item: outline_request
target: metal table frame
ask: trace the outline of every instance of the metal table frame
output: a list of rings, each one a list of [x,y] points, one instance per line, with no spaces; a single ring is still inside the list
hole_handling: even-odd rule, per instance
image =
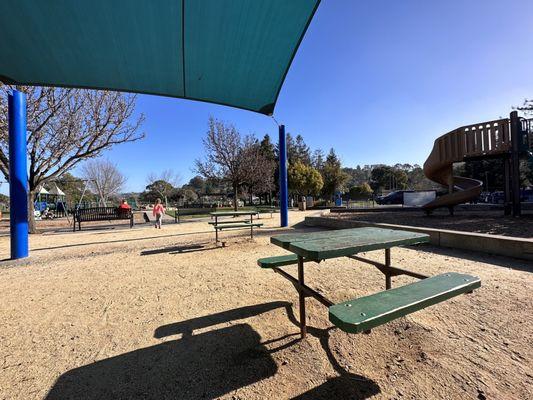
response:
[[[303,256],[298,256],[298,278],[295,277],[278,267],[271,268],[275,271],[291,282],[295,287],[299,294],[299,307],[300,327],[301,339],[305,338],[307,333],[306,322],[306,306],[305,301],[306,297],[311,297],[315,299],[325,306],[329,307],[335,304],[324,296],[305,284],[304,273],[304,264],[305,260]],[[385,263],[382,263],[364,258],[356,255],[346,256],[348,258],[363,262],[374,266],[385,275],[385,284],[386,290],[391,289],[392,285],[391,279],[393,276],[406,275],[420,279],[424,279],[430,277],[419,273],[392,266],[391,263],[391,255],[390,248],[385,248]]]
[[[250,215],[250,224],[254,224],[253,223],[253,217],[254,215],[258,215],[260,214],[256,211],[224,211],[220,212],[214,212],[210,213],[210,217],[214,217],[215,221],[215,227],[218,223],[218,217],[225,217],[225,216],[234,218],[240,216],[245,216]],[[218,237],[218,230],[215,228],[215,232],[216,244],[220,243],[219,242]],[[251,233],[251,239],[253,239],[253,225],[251,225],[251,229],[250,227]]]

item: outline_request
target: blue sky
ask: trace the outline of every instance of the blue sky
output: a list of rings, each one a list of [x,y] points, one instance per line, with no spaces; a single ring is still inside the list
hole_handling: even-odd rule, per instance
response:
[[[430,151],[435,138],[456,127],[508,115],[512,105],[520,104],[525,97],[533,97],[533,25],[530,17],[533,13],[533,1],[449,0],[440,2],[428,1],[379,1],[323,0],[291,67],[277,103],[275,117],[293,134],[301,133],[312,148],[335,148],[345,165],[406,162],[422,164]],[[128,178],[126,190],[139,191],[145,187],[147,173],[170,169],[180,174],[184,184],[194,174],[191,170],[195,159],[203,155],[202,138],[205,134],[208,116],[233,122],[242,133],[268,134],[277,138],[277,127],[271,118],[254,113],[206,103],[144,95],[139,95],[137,109],[147,117],[143,128],[147,137],[142,141],[117,147],[103,155],[117,164]]]

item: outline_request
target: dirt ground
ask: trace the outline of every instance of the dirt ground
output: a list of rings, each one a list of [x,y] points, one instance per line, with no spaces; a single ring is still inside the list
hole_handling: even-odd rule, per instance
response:
[[[279,275],[256,266],[257,258],[286,253],[268,242],[271,235],[288,231],[277,228],[278,217],[263,219],[266,225],[252,242],[244,231],[222,232],[228,247],[215,248],[213,231],[206,221],[164,225],[161,231],[148,226],[44,234],[31,237],[31,260],[19,264],[3,263],[0,269],[0,399],[339,399],[533,399],[533,265],[520,261],[428,246],[392,249],[392,263],[431,275],[453,270],[476,275],[482,278],[482,288],[374,329],[370,335],[350,335],[329,327],[326,308],[314,300],[308,300],[309,336],[303,341],[298,341],[297,296],[293,286]],[[385,289],[383,275],[371,266],[347,259],[336,259],[317,264],[306,264],[306,282],[337,302]],[[8,257],[8,237],[0,237],[0,258]],[[291,224],[301,222],[305,213],[290,213]],[[413,278],[393,278],[393,286],[409,283]],[[365,256],[382,260],[383,252],[370,252]],[[295,274],[294,265],[285,269]]]
[[[421,211],[393,211],[341,213],[332,213],[331,217],[345,218],[380,223],[385,223],[433,228],[481,233],[526,238],[533,238],[533,214],[529,211],[524,211],[521,218],[517,218],[510,216],[504,216],[501,211],[465,211],[457,210],[452,217],[447,210],[436,210],[432,215],[427,216]]]

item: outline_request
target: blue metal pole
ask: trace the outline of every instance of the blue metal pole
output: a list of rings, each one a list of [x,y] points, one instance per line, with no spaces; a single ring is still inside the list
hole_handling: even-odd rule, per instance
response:
[[[287,158],[286,143],[285,126],[280,124],[279,129],[279,179],[280,211],[280,215],[281,227],[288,227],[288,190],[287,167]]]
[[[27,154],[26,99],[25,93],[14,90],[8,96],[9,151],[9,177],[10,199],[10,222],[11,258],[16,259],[28,257],[28,187]]]

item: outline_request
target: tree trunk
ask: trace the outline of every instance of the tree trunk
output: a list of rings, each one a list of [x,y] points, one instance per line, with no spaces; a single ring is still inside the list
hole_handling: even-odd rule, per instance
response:
[[[33,234],[38,233],[38,231],[36,227],[35,216],[34,212],[35,210],[34,204],[36,192],[35,191],[30,189],[30,190],[28,194],[28,225],[29,233]]]
[[[233,194],[234,198],[233,199],[234,211],[237,211],[238,207],[238,198],[237,200],[238,191],[236,186],[234,186],[233,189]]]

